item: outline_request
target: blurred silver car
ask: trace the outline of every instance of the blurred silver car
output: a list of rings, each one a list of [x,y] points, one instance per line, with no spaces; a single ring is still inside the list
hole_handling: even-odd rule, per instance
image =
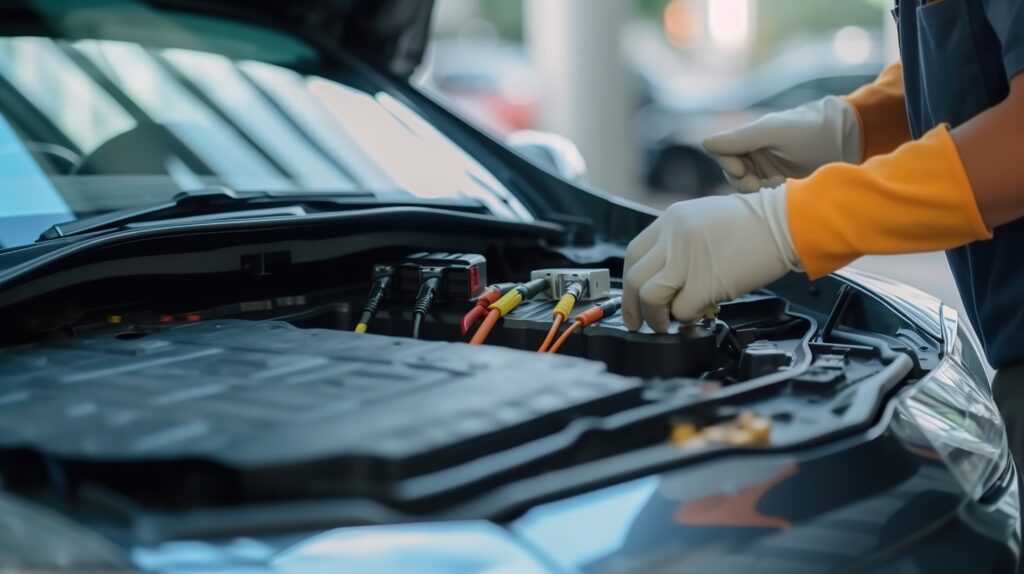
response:
[[[712,88],[695,89],[689,78],[664,78],[656,82],[651,91],[653,101],[637,113],[634,119],[635,136],[645,151],[647,185],[650,189],[696,197],[712,193],[725,182],[717,165],[704,151],[700,141],[709,135],[737,128],[767,113],[791,108],[833,94],[846,94],[873,80],[885,66],[880,55],[858,64],[845,63],[835,56],[829,43],[811,41],[783,54],[753,72]]]

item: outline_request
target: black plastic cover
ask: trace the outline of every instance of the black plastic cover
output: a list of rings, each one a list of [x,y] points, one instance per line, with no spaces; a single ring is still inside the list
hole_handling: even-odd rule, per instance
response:
[[[360,493],[380,496],[403,479],[443,469],[561,431],[577,417],[606,414],[641,403],[641,381],[608,373],[603,364],[564,356],[525,354],[514,350],[292,327],[288,323],[221,320],[146,334],[125,331],[0,353],[0,450],[40,452],[63,463],[63,471],[70,484],[99,484],[158,505],[191,505],[200,497],[219,503],[286,496],[299,497]],[[27,471],[25,467],[6,463],[5,476]]]

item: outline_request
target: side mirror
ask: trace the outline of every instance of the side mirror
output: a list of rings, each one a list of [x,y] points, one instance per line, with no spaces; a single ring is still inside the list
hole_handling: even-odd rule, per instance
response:
[[[576,183],[585,182],[587,170],[586,162],[576,145],[569,139],[559,134],[529,130],[521,130],[512,133],[508,136],[506,142],[508,146],[530,161],[568,181]]]

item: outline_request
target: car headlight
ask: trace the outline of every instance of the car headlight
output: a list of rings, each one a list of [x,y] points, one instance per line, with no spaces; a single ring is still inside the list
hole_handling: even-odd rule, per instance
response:
[[[944,309],[945,353],[938,367],[917,383],[908,388],[897,397],[894,429],[909,447],[934,451],[969,495],[978,499],[997,482],[1010,463],[1004,424],[993,400],[985,371],[979,364],[977,345],[969,330],[959,324],[955,311]]]

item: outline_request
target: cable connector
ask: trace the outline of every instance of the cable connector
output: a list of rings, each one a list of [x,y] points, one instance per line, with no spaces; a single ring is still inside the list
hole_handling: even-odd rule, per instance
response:
[[[509,313],[525,300],[534,298],[546,289],[548,284],[546,279],[535,279],[523,284],[517,285],[496,301],[488,306],[488,315],[469,343],[473,345],[482,345],[499,320]]]
[[[516,308],[524,299],[522,293],[517,290],[511,290],[494,303],[487,308],[490,310],[496,310],[500,312],[500,316],[503,317]]]
[[[575,306],[576,302],[583,296],[584,288],[583,284],[578,282],[569,284],[566,289],[566,293],[561,298],[553,310],[553,316],[560,316],[563,321],[567,320]]]
[[[575,322],[580,322],[582,327],[586,327],[602,320],[607,317],[611,317],[621,309],[622,301],[621,296],[608,300],[581,313],[575,318]]]
[[[368,329],[369,324],[376,314],[381,303],[387,294],[392,279],[390,267],[381,266],[374,269],[375,280],[371,287],[365,304],[358,323],[354,330],[357,333],[365,333]]]
[[[504,283],[490,286],[478,297],[473,308],[463,317],[460,323],[460,329],[463,336],[467,335],[474,325],[482,320],[487,316],[489,306],[495,303],[516,285],[512,283]]]
[[[585,269],[557,268],[536,270],[531,273],[531,279],[546,279],[548,283],[547,296],[551,299],[558,299],[568,293],[571,286],[577,284],[582,286],[582,290],[577,296],[577,300],[584,301],[604,299],[611,296],[611,286],[610,271],[606,269]]]
[[[488,307],[489,310],[498,310],[502,318],[520,305],[523,301],[534,298],[546,289],[548,285],[547,279],[542,278],[518,285]]]
[[[622,303],[621,297],[616,297],[594,306],[579,314],[575,318],[573,322],[550,348],[549,353],[556,353],[562,347],[572,334],[578,330],[594,324],[605,318],[613,316],[621,309]]]
[[[579,282],[572,282],[566,288],[564,294],[556,305],[552,313],[553,317],[552,323],[538,350],[539,353],[547,352],[551,345],[554,341],[559,329],[564,322],[567,321],[573,310],[578,299],[582,296],[585,287],[583,283]]]
[[[439,277],[430,277],[423,282],[420,288],[415,302],[413,306],[413,329],[412,338],[418,339],[423,318],[430,310],[433,304],[437,290],[440,281]]]

